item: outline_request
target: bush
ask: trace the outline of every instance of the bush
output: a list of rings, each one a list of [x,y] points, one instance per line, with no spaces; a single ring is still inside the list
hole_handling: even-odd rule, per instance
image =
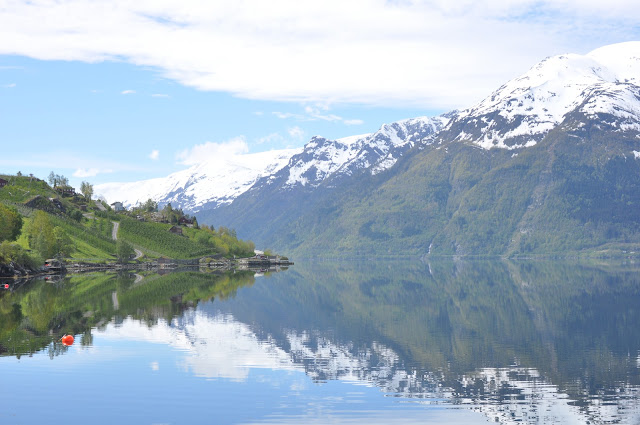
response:
[[[127,263],[131,257],[135,252],[132,246],[127,242],[122,240],[118,240],[116,247],[116,255],[119,263]]]
[[[0,204],[0,241],[6,240],[13,241],[19,236],[23,223],[22,217],[15,208]]]
[[[35,269],[39,267],[42,263],[42,259],[36,255],[31,255],[24,250],[21,246],[16,243],[12,243],[4,240],[0,245],[0,263],[7,264],[11,262],[14,262],[24,267]]]

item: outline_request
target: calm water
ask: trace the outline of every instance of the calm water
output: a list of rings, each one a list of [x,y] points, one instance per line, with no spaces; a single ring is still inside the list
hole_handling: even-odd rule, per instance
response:
[[[54,281],[18,282],[0,290],[0,424],[303,424],[431,424],[524,424],[640,424],[640,267],[633,265],[582,265],[547,262],[357,262],[300,263],[289,270],[264,276],[244,272],[224,274],[177,273],[161,276],[91,274]],[[75,343],[67,348],[57,340],[65,333],[75,334]]]

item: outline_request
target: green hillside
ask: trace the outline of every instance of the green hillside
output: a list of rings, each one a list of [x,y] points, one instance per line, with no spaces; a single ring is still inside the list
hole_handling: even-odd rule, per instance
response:
[[[118,237],[128,241],[137,246],[155,253],[169,257],[182,259],[199,257],[212,253],[212,249],[191,239],[181,235],[174,234],[169,231],[172,225],[168,224],[158,223],[141,222],[127,217],[123,217],[120,222]]]
[[[57,193],[44,181],[34,177],[26,176],[17,176],[0,174],[0,178],[8,181],[10,183],[0,190],[0,201],[16,203],[23,203],[33,198],[38,195],[48,197],[57,196]]]
[[[0,175],[8,184],[0,189],[0,265],[14,262],[36,271],[46,258],[59,257],[77,261],[110,262],[126,259],[118,254],[118,244],[127,244],[143,252],[146,258],[168,257],[178,259],[191,259],[206,256],[222,255],[228,257],[253,255],[254,245],[251,241],[240,241],[233,231],[223,227],[216,229],[207,226],[199,227],[196,222],[187,226],[177,226],[176,234],[172,232],[174,225],[150,219],[157,213],[157,203],[150,202],[152,213],[141,216],[141,211],[113,212],[109,207],[82,195],[56,190],[43,181],[33,177]],[[168,221],[175,223],[185,217],[180,210],[169,209]],[[117,242],[113,238],[114,223],[118,223]],[[161,215],[159,221],[165,221]]]

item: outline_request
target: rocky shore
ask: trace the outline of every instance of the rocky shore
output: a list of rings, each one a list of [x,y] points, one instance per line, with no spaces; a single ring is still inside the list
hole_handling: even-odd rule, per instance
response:
[[[288,267],[294,263],[280,258],[274,259],[259,257],[234,259],[204,257],[200,259],[186,260],[180,260],[165,258],[161,258],[151,261],[120,263],[113,262],[107,263],[75,262],[64,263],[63,271],[58,270],[53,271],[43,267],[36,269],[28,268],[13,262],[6,264],[0,264],[0,279],[17,279],[56,275],[67,273],[78,273],[96,271],[146,270],[161,270],[174,269],[182,267],[189,267],[215,269],[250,269],[261,270],[273,267]]]
[[[36,270],[28,268],[14,262],[11,262],[7,264],[0,264],[0,278],[18,278],[35,276],[42,273],[42,270]]]

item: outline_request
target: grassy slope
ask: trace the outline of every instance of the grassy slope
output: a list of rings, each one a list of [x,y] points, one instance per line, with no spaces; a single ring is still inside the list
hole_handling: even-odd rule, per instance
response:
[[[142,223],[126,218],[121,218],[122,222],[119,238],[129,242],[142,249],[151,256],[168,256],[174,258],[192,258],[213,253],[212,249],[199,244],[188,238],[175,235],[168,232],[170,225],[158,223]],[[79,222],[72,220],[65,216],[49,214],[53,225],[62,227],[72,239],[76,249],[72,254],[72,258],[96,261],[111,261],[115,259],[116,242],[112,240],[111,235],[112,224],[110,219],[102,218],[84,218]],[[57,193],[45,182],[27,177],[0,175],[3,178],[11,183],[0,190],[0,202],[17,208],[24,218],[23,232],[17,241],[25,250],[29,248],[25,230],[29,228],[30,216],[33,210],[22,205],[37,195],[47,198],[58,197]],[[75,200],[69,198],[61,198],[68,211],[72,211],[78,207]],[[85,203],[81,197],[77,203]]]
[[[72,255],[75,259],[109,260],[114,259],[115,249],[115,243],[97,228],[92,228],[89,221],[85,219],[80,223],[63,216],[50,215],[53,225],[62,227],[71,238],[76,248]],[[29,218],[34,210],[26,207],[22,204],[39,195],[47,198],[58,197],[58,195],[46,182],[28,177],[22,176],[16,176],[0,175],[4,179],[11,183],[0,190],[0,201],[16,208],[23,215],[24,221],[22,233],[16,242],[25,249],[29,249],[28,241],[25,230],[29,227]],[[68,210],[73,210],[75,206],[70,198],[62,198],[62,202]]]
[[[120,223],[118,237],[123,239],[135,245],[154,252],[163,256],[167,256],[172,258],[183,259],[195,258],[216,253],[213,249],[200,244],[192,240],[185,236],[176,235],[169,232],[169,228],[173,227],[169,224],[142,222],[129,218],[123,217]]]
[[[46,182],[28,177],[21,177],[5,175],[0,174],[0,178],[7,180],[9,184],[0,190],[0,201],[7,201],[15,203],[23,203],[38,195],[49,197],[57,196],[56,194],[49,186]]]
[[[111,238],[106,236],[98,230],[91,229],[90,220],[85,220],[81,223],[55,216],[50,216],[54,225],[62,227],[71,237],[76,247],[76,251],[72,254],[72,258],[85,259],[108,260],[113,260],[115,255],[116,243]]]

